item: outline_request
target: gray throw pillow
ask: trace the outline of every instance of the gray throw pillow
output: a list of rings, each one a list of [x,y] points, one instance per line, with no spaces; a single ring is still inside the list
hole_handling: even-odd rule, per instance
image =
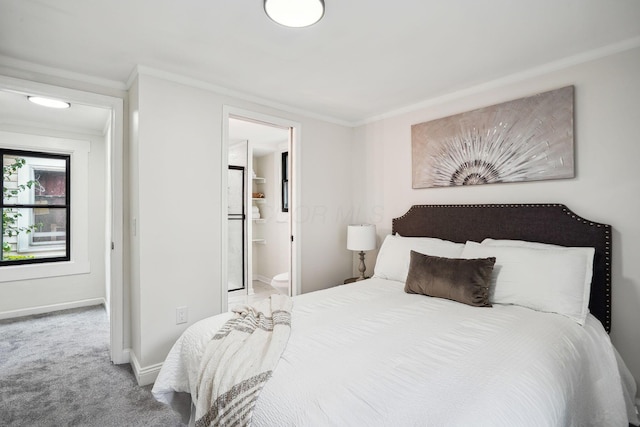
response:
[[[411,256],[409,270],[404,290],[408,293],[419,294],[449,299],[473,306],[491,307],[489,300],[489,288],[496,257],[471,259],[446,258],[426,255],[411,250]]]

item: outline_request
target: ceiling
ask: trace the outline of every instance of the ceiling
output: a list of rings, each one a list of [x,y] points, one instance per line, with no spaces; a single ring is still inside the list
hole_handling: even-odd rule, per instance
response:
[[[76,104],[72,104],[69,109],[56,109],[39,106],[28,101],[26,94],[5,90],[0,90],[0,125],[40,127],[50,130],[70,131],[74,132],[96,134],[104,134],[111,113],[110,109]]]
[[[262,0],[0,0],[0,66],[30,68],[125,89],[126,83],[136,66],[189,78],[244,98],[352,126],[429,100],[509,76],[634,47],[640,46],[640,0],[445,0],[326,0],[326,15],[317,25],[299,29],[280,27],[264,15]]]
[[[275,151],[288,143],[289,130],[283,128],[235,118],[229,118],[228,127],[229,139],[232,144],[234,141],[243,140],[251,141],[252,153],[254,156],[259,157]]]

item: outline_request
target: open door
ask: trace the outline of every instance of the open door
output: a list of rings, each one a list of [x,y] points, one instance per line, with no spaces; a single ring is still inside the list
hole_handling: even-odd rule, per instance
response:
[[[245,181],[245,168],[241,166],[229,166],[228,183],[228,283],[228,291],[238,291],[246,288],[246,250],[247,246],[246,241],[246,219],[245,202],[246,198]]]

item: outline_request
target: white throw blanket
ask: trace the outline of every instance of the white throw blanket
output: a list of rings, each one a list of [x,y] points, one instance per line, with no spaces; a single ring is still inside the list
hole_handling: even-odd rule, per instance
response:
[[[292,299],[284,295],[272,295],[269,299],[261,301],[254,306],[241,306],[234,308],[235,316],[226,322],[207,345],[201,361],[197,385],[196,427],[221,426],[248,426],[260,391],[273,372],[290,336]]]

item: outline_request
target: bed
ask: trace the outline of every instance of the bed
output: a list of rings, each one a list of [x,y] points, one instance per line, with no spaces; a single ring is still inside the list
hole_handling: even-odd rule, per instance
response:
[[[561,204],[504,205],[415,205],[404,215],[393,220],[392,234],[384,238],[371,279],[294,297],[289,338],[270,377],[261,389],[250,416],[252,426],[543,426],[623,426],[638,422],[633,401],[636,383],[608,338],[611,327],[611,226],[581,218]],[[224,313],[193,324],[177,341],[167,358],[153,388],[154,397],[183,411],[186,420],[195,406],[194,379],[208,343],[234,314]]]

